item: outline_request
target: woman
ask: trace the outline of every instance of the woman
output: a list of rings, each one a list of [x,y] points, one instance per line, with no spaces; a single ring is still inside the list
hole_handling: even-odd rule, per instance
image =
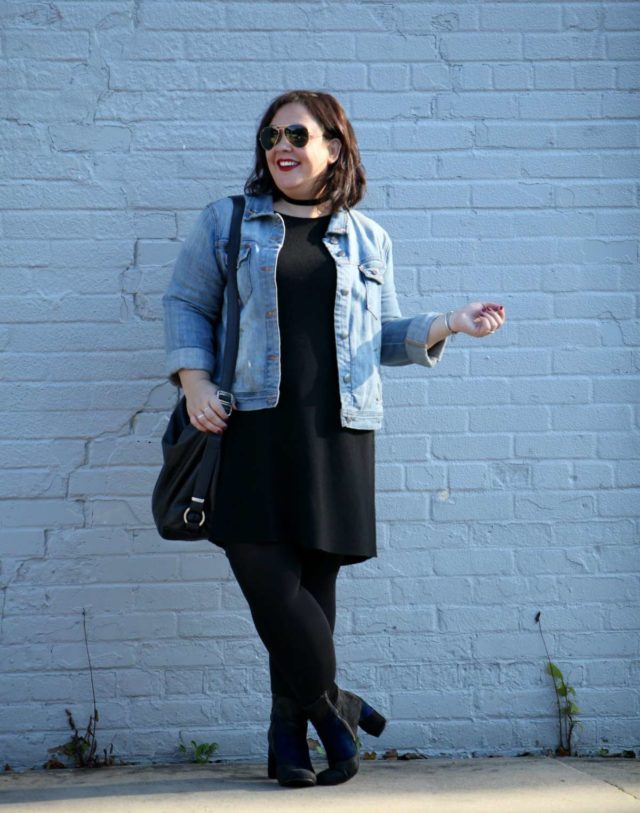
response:
[[[381,364],[433,366],[439,360],[448,336],[459,331],[478,338],[497,331],[505,319],[502,305],[473,302],[445,314],[427,313],[403,319],[395,293],[391,240],[379,224],[352,208],[363,196],[366,184],[355,135],[340,103],[328,93],[292,90],[271,101],[258,126],[254,171],[245,186],[246,201],[237,271],[241,309],[240,338],[233,390],[234,410],[230,418],[217,396],[226,328],[225,255],[232,206],[228,197],[208,205],[182,247],[164,302],[169,378],[183,388],[192,425],[204,432],[226,433],[210,540],[223,548],[248,604],[259,635],[268,651],[273,702],[269,732],[269,776],[286,786],[336,784],[349,780],[358,770],[357,727],[379,736],[386,720],[359,697],[335,685],[336,663],[333,642],[336,579],[340,568],[376,556],[374,489],[374,432],[382,423]],[[315,776],[305,740],[310,719],[325,747],[329,768]]]

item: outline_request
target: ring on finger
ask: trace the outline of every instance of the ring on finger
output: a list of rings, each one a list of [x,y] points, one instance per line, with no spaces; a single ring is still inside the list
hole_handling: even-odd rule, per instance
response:
[[[204,412],[203,412],[195,416],[199,419],[201,419],[205,417]]]

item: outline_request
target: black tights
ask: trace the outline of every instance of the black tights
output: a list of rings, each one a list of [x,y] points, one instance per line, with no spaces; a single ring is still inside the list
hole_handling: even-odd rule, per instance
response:
[[[336,661],[333,639],[336,609],[335,595],[336,581],[341,563],[341,556],[317,550],[307,550],[284,543],[241,543],[228,544],[225,551],[233,572],[248,603],[257,632],[268,651],[272,693],[292,697],[304,704],[312,703],[326,690],[331,691],[335,685]]]

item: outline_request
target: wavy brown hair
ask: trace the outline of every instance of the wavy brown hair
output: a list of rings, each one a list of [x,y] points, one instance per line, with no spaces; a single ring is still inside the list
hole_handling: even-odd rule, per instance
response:
[[[336,138],[342,143],[337,161],[328,165],[324,174],[318,180],[313,192],[314,196],[319,194],[326,188],[330,198],[332,211],[345,207],[351,207],[361,200],[364,195],[366,184],[365,170],[361,163],[356,136],[343,108],[333,95],[319,91],[293,90],[280,95],[272,100],[262,117],[258,126],[256,136],[255,163],[252,173],[244,186],[244,192],[251,195],[270,194],[277,198],[279,194],[279,190],[272,177],[266,160],[265,152],[259,141],[259,134],[262,129],[270,124],[278,109],[289,103],[299,103],[305,106],[309,113],[315,118],[322,129],[324,137],[328,139]]]

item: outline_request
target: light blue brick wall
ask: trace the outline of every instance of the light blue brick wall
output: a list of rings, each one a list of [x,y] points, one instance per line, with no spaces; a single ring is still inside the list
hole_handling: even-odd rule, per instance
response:
[[[269,691],[266,655],[222,551],[207,544],[164,543],[153,530],[148,498],[160,463],[160,439],[176,392],[164,379],[161,299],[179,246],[199,210],[212,199],[240,191],[251,165],[254,125],[269,99],[288,87],[309,86],[336,92],[354,122],[370,180],[363,208],[391,231],[402,310],[447,309],[477,297],[504,302],[509,318],[504,330],[481,343],[458,335],[437,369],[385,369],[386,419],[378,443],[379,558],[340,574],[336,642],[340,681],[378,704],[391,721],[380,742],[364,737],[365,747],[417,749],[428,755],[510,754],[556,747],[556,704],[534,615],[541,609],[551,655],[575,686],[585,725],[576,744],[582,753],[640,747],[637,340],[640,5],[632,2],[294,2],[153,2],[149,0],[6,0],[1,4],[0,391],[2,397],[0,759],[17,767],[40,765],[67,733],[65,706],[84,724],[92,708],[80,613],[85,607],[100,718],[99,743],[125,759],[177,759],[177,738],[219,741],[221,758],[265,758]]]

